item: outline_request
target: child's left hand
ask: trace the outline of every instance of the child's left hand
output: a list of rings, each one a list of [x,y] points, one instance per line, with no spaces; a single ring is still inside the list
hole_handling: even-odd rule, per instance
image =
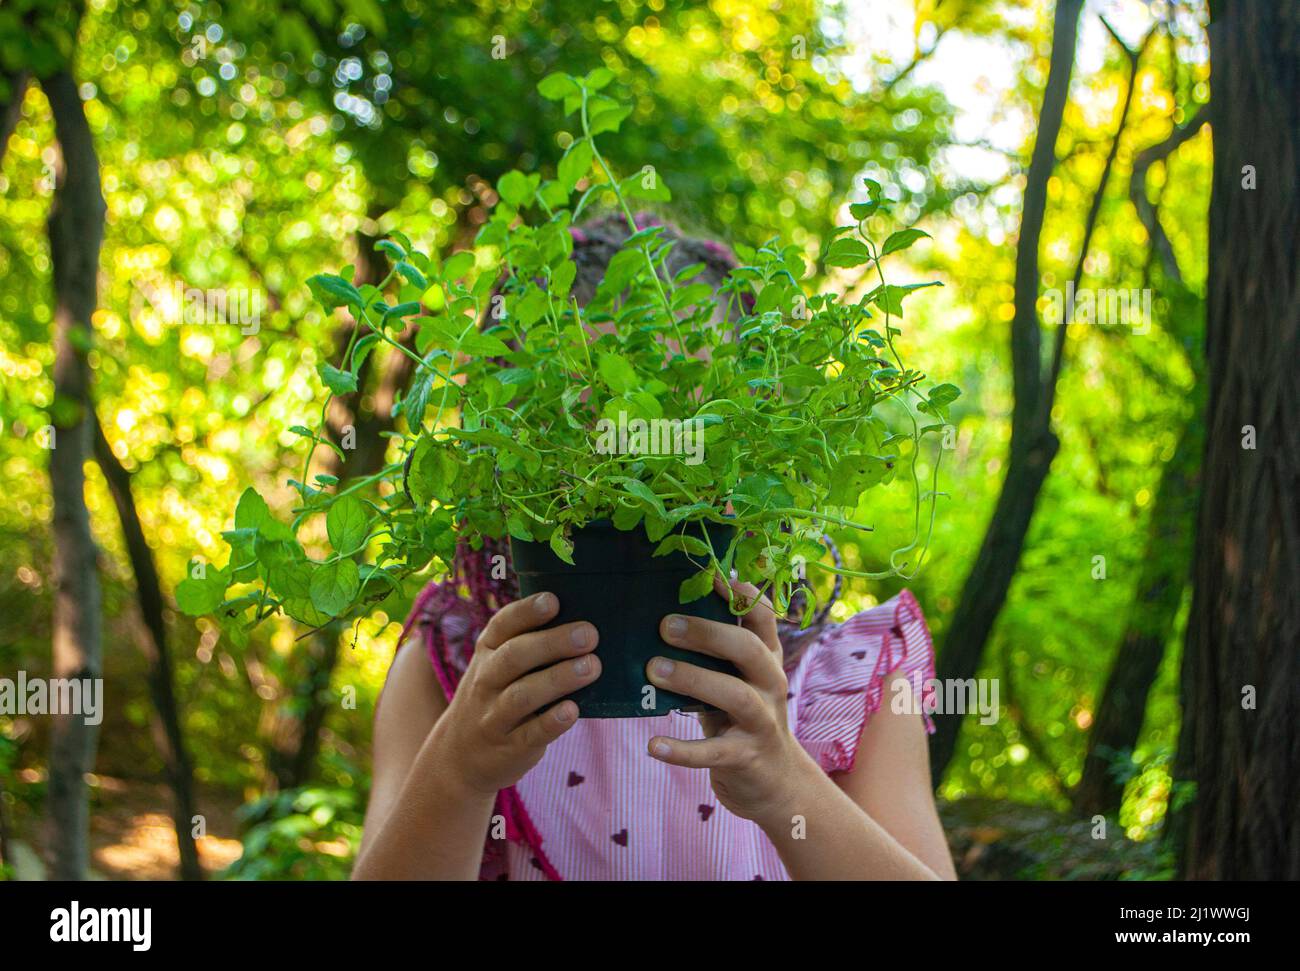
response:
[[[705,738],[691,741],[655,736],[648,745],[650,755],[669,764],[710,770],[712,787],[720,802],[734,814],[763,824],[783,820],[810,768],[818,768],[790,732],[787,722],[787,683],[773,609],[765,597],[743,617],[741,626],[672,614],[661,621],[661,636],[672,645],[731,661],[742,674],[740,678],[694,665],[657,657],[650,660],[646,670],[653,685],[692,697],[717,707],[719,712],[699,715]],[[759,594],[754,585],[732,582],[733,594],[754,599]],[[727,585],[715,578],[715,590],[727,597]]]

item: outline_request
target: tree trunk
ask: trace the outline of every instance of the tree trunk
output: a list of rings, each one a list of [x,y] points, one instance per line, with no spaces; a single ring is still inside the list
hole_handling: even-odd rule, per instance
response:
[[[1151,253],[1158,258],[1164,291],[1170,294],[1169,332],[1184,348],[1196,381],[1192,413],[1180,436],[1174,456],[1163,470],[1154,505],[1143,560],[1143,568],[1123,638],[1101,696],[1090,733],[1081,780],[1073,795],[1074,808],[1083,815],[1114,814],[1121,807],[1124,784],[1110,773],[1113,756],[1136,747],[1144,720],[1147,700],[1165,653],[1190,572],[1191,553],[1199,491],[1199,464],[1204,445],[1203,422],[1205,367],[1200,345],[1204,342],[1204,299],[1187,288],[1172,245],[1147,194],[1146,174],[1154,163],[1164,160],[1200,131],[1209,115],[1205,105],[1183,128],[1175,128],[1166,139],[1142,150],[1134,159],[1128,194],[1151,241]]]
[[[1206,353],[1209,392],[1202,504],[1199,512],[1192,602],[1182,674],[1183,720],[1178,767],[1195,786],[1195,800],[1175,828],[1182,836],[1178,866],[1183,876],[1196,879],[1300,879],[1300,559],[1300,275],[1295,250],[1300,223],[1300,9],[1266,0],[1240,0],[1217,5],[1210,32],[1214,160],[1210,209]]]
[[[29,75],[25,70],[15,72],[0,72],[0,163],[5,155],[8,142],[21,116],[21,111],[29,80]]]
[[[1047,185],[1056,163],[1055,146],[1061,127],[1073,64],[1078,22],[1084,0],[1057,0],[1051,60],[1025,192],[1016,260],[1014,310],[1011,339],[1015,393],[1009,461],[1002,489],[974,565],[965,582],[938,659],[938,678],[968,680],[977,674],[989,634],[1004,603],[1020,557],[1036,501],[1059,444],[1050,427],[1050,409],[1043,406],[1047,397],[1044,379],[1040,327],[1036,305],[1040,281],[1038,254],[1047,199]],[[955,751],[962,715],[946,713],[935,718],[936,731],[931,740],[932,781],[937,786]]]
[[[55,343],[53,425],[50,454],[53,519],[55,594],[52,653],[54,678],[75,679],[101,677],[101,596],[97,558],[84,491],[84,465],[92,456],[94,418],[89,395],[90,373],[86,355],[92,340],[92,315],[96,306],[98,261],[105,213],[92,137],[74,79],[66,72],[58,72],[42,84],[52,109],[62,164],[48,224],[55,296]],[[48,816],[52,831],[50,870],[51,879],[86,879],[89,865],[88,809],[84,775],[93,768],[98,732],[82,716],[63,714],[54,717],[49,771]]]
[[[1198,407],[1182,432],[1174,455],[1163,471],[1152,511],[1141,574],[1122,640],[1100,698],[1090,733],[1081,779],[1072,796],[1076,811],[1085,816],[1117,814],[1122,802],[1125,780],[1112,771],[1113,761],[1136,748],[1144,722],[1148,697],[1162,663],[1189,576],[1201,450],[1203,446],[1202,418]]]
[[[122,526],[126,547],[136,581],[138,605],[148,637],[142,645],[148,667],[148,685],[153,706],[151,732],[155,746],[163,762],[166,779],[172,794],[172,813],[178,846],[180,879],[201,880],[203,874],[192,832],[195,809],[192,766],[184,744],[164,620],[164,601],[151,547],[147,542],[132,494],[130,473],[117,460],[97,420],[95,424],[95,457],[108,483]]]

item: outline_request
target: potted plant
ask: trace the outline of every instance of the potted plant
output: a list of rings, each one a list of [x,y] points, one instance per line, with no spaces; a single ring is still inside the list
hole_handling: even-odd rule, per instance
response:
[[[669,190],[649,167],[619,180],[600,150],[598,135],[617,130],[631,109],[602,92],[613,77],[601,68],[582,78],[554,73],[538,87],[580,127],[551,180],[513,170],[498,180],[498,200],[473,249],[437,262],[396,231],[380,244],[394,267],[380,286],[354,286],[351,267],[307,281],[325,311],[344,306],[360,323],[339,365],[318,368],[328,396],[355,391],[360,362],[381,341],[414,359],[414,378],[397,407],[405,421],[396,460],[375,476],[345,484],[322,474],[307,482],[311,453],[328,441],[321,426],[293,429],[309,441],[292,522],[279,522],[256,491],[247,490],[236,508],[228,565],[182,581],[176,595],[183,610],[215,614],[235,640],[277,610],[313,627],[356,615],[400,589],[406,578],[448,568],[458,543],[510,537],[522,590],[555,589],[564,609],[556,624],[581,617],[597,624],[604,675],[577,700],[584,715],[651,714],[690,704],[689,698],[643,698],[645,661],[669,649],[658,637],[658,619],[676,609],[721,619],[753,608],[740,597],[715,597],[713,577],[733,575],[758,587],[783,615],[805,570],[833,570],[854,576],[892,576],[918,566],[928,531],[920,512],[935,492],[922,493],[914,465],[923,437],[942,428],[958,389],[946,383],[923,391],[924,375],[905,366],[893,345],[904,299],[923,284],[886,284],[880,261],[926,234],[905,228],[876,246],[866,235],[866,221],[883,209],[879,184],[866,182],[869,198],[850,207],[855,224],[838,229],[822,255],[827,267],[866,267],[878,284],[858,300],[807,292],[805,256],[793,246],[737,247],[742,264],[716,287],[697,279],[701,264],[668,273],[664,259],[672,244],[660,226],[635,227],[629,200],[667,201]],[[844,570],[824,562],[823,529],[868,529],[856,516],[863,493],[892,479],[905,468],[916,505],[912,537],[879,573]],[[575,300],[571,226],[605,195],[626,215],[630,234],[585,305]],[[327,541],[303,545],[298,531],[321,516]],[[414,351],[397,339],[412,318],[418,325]]]

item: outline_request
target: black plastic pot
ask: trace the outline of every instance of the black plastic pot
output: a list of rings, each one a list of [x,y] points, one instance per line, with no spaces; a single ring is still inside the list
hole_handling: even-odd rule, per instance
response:
[[[664,615],[678,613],[732,624],[736,622],[722,596],[711,594],[686,605],[678,602],[680,583],[700,570],[682,551],[656,558],[651,555],[658,544],[650,541],[641,527],[630,531],[617,530],[609,520],[598,520],[572,533],[574,565],[565,564],[546,543],[511,540],[512,557],[522,597],[549,590],[559,598],[560,611],[549,627],[580,620],[591,622],[600,633],[596,653],[603,667],[599,679],[570,696],[578,705],[581,718],[621,718],[663,715],[671,710],[706,711],[716,710],[689,697],[652,687],[645,672],[651,657],[662,656],[735,675],[734,665],[707,655],[670,646],[660,637],[659,628]],[[708,524],[710,541],[719,553],[727,547],[733,531],[731,526]],[[699,525],[689,527],[698,536]]]

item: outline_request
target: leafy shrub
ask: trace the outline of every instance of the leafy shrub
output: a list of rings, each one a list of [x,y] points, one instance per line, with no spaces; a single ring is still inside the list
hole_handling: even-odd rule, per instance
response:
[[[227,880],[328,880],[347,879],[360,841],[363,819],[360,796],[355,790],[330,787],[306,787],[265,796],[242,806],[236,816],[248,826],[242,838],[243,854],[221,874]]]

